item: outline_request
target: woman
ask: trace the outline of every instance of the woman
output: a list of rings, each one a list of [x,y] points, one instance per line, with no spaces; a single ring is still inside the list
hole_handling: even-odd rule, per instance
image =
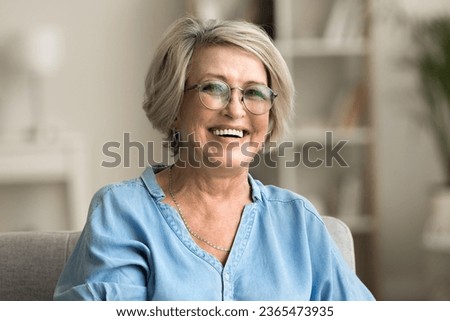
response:
[[[285,63],[267,35],[259,27],[243,22],[201,22],[191,18],[181,18],[169,29],[157,51],[146,80],[146,100],[144,106],[147,116],[155,127],[169,136],[171,149],[177,157],[174,166],[158,166],[146,169],[140,178],[106,186],[96,193],[91,204],[88,218],[80,239],[56,287],[55,299],[66,300],[372,300],[373,296],[345,263],[313,206],[301,196],[273,186],[266,186],[249,176],[249,164],[264,142],[280,138],[293,103],[293,84]]]

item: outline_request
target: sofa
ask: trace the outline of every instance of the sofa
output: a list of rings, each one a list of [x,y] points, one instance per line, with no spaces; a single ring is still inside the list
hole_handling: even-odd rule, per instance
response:
[[[29,301],[47,301],[52,300],[53,292],[60,274],[80,235],[80,231],[61,231],[59,232],[18,232],[0,233],[0,300]]]
[[[75,246],[81,231],[66,231],[44,232],[32,231],[34,232],[12,232],[0,233],[0,301],[52,301],[53,292],[60,274],[63,268]],[[323,217],[325,224],[349,265],[355,270],[355,260],[352,234],[347,226],[340,220],[333,217]]]

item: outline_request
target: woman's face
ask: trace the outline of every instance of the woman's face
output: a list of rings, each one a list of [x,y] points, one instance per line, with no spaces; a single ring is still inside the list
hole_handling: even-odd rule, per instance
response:
[[[180,147],[180,157],[191,160],[193,166],[200,166],[200,161],[202,166],[233,168],[247,166],[261,147],[266,138],[269,122],[269,112],[259,115],[251,114],[242,103],[242,92],[237,89],[232,90],[229,103],[222,110],[212,110],[205,107],[200,100],[197,89],[186,90],[179,114],[173,126],[181,133],[181,142],[188,142],[188,148]],[[186,82],[186,89],[209,80],[220,80],[226,83],[232,88],[239,87],[244,89],[250,85],[260,84],[267,85],[267,74],[263,64],[257,57],[237,47],[231,46],[212,46],[196,49],[193,54],[188,71],[188,78]]]

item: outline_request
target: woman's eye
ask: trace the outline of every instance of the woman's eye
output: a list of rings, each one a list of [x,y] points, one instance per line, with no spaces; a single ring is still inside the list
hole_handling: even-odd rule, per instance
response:
[[[209,94],[220,95],[222,95],[226,93],[226,87],[221,84],[215,83],[207,83],[202,87],[202,91]]]
[[[262,90],[258,88],[248,88],[245,92],[246,99],[247,98],[257,100],[267,100],[269,97],[267,93],[266,93]]]

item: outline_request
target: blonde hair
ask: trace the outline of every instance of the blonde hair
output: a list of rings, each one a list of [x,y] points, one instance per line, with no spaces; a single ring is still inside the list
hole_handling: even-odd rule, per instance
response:
[[[243,21],[221,21],[213,20],[203,21],[190,17],[184,17],[177,20],[170,26],[157,50],[148,72],[145,83],[145,100],[143,106],[148,118],[154,127],[166,135],[167,139],[172,142],[172,151],[177,155],[177,148],[172,139],[172,124],[177,116],[183,99],[189,64],[195,48],[204,46],[225,45],[234,45],[258,57],[264,65],[268,74],[268,84],[278,95],[270,112],[269,118],[270,122],[270,132],[266,140],[279,140],[287,128],[288,117],[293,108],[294,85],[286,63],[268,35],[263,29],[251,23]]]

